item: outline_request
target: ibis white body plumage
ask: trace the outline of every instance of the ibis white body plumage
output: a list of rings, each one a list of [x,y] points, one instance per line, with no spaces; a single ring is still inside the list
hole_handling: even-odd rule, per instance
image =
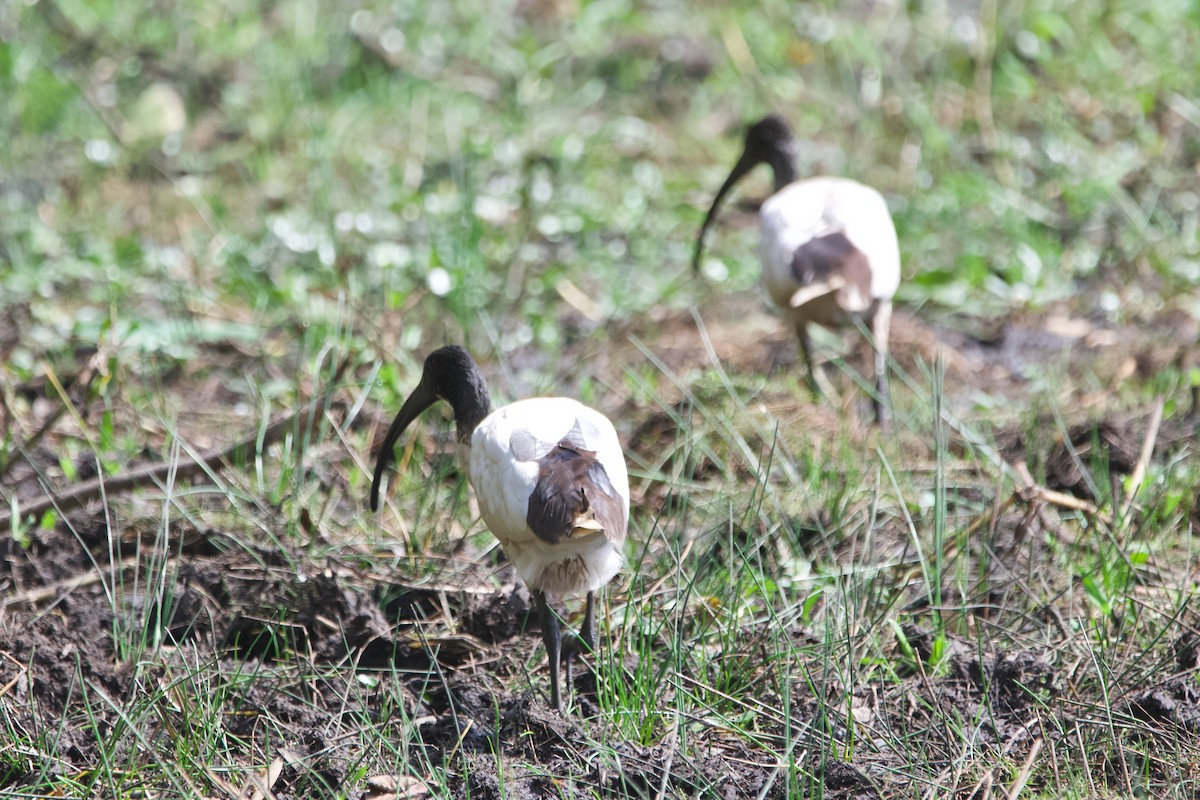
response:
[[[622,567],[624,541],[629,509],[629,492],[626,466],[616,431],[610,421],[600,413],[570,398],[555,397],[520,400],[497,410],[482,421],[471,436],[469,454],[464,458],[484,523],[497,539],[527,585],[533,590],[563,596],[596,591],[608,583]],[[530,500],[538,484],[541,461],[563,440],[572,440],[585,451],[595,452],[620,500],[623,527],[618,531],[592,531],[551,543],[536,534],[527,521]]]
[[[876,420],[885,424],[888,415],[886,365],[892,299],[900,283],[900,255],[895,227],[883,196],[873,188],[847,178],[823,177],[796,180],[794,141],[785,120],[770,115],[749,128],[743,154],[714,199],[698,236],[693,264],[698,269],[704,236],[725,193],[756,164],[768,163],[774,171],[776,191],[760,208],[762,280],[771,297],[792,323],[799,338],[811,385],[817,390],[807,326],[814,323],[834,328],[860,321],[871,327],[875,350]]]
[[[834,177],[817,177],[788,184],[765,201],[760,210],[762,280],[775,304],[808,321],[831,327],[842,326],[853,316],[866,314],[876,302],[892,299],[900,283],[900,260],[897,236],[886,202],[879,191],[853,180]],[[792,269],[796,252],[809,243],[840,232],[870,263],[870,282],[866,292],[846,281],[818,286],[803,282]],[[807,288],[813,289],[811,302],[794,304],[795,294]],[[843,286],[850,290],[839,296],[836,289]]]
[[[621,568],[629,514],[629,490],[626,464],[615,429],[604,415],[566,397],[521,400],[492,412],[486,384],[473,359],[461,347],[444,347],[427,356],[421,379],[390,426],[378,456],[371,491],[371,508],[377,510],[382,479],[398,438],[416,417],[439,399],[447,400],[454,410],[459,457],[476,496],[482,518],[535,596],[551,671],[551,703],[561,710],[559,667],[564,654],[569,685],[575,641],[563,652],[558,619],[545,597],[587,593],[584,623],[578,638],[590,651],[596,643],[595,595]]]

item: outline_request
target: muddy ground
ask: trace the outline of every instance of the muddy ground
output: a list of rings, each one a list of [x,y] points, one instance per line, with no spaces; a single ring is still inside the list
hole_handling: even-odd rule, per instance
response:
[[[310,553],[327,535],[319,523],[300,521],[309,542],[284,537],[285,522],[265,499],[256,504],[260,539],[219,526],[219,497],[209,511],[172,519],[169,548],[156,541],[162,503],[113,497],[111,517],[95,502],[19,542],[0,538],[0,701],[10,740],[27,743],[0,751],[0,788],[42,785],[47,774],[87,783],[88,771],[105,762],[136,763],[139,752],[172,752],[171,742],[209,698],[218,698],[216,727],[241,750],[220,756],[229,763],[263,764],[269,753],[289,754],[268,787],[273,797],[421,797],[385,746],[366,752],[354,732],[365,720],[401,741],[408,726],[431,762],[451,764],[449,783],[456,797],[662,796],[785,797],[790,783],[827,797],[988,796],[1010,786],[1031,752],[1087,764],[1094,782],[1118,794],[1189,780],[1200,788],[1200,767],[1174,761],[1178,741],[1200,735],[1200,620],[1184,603],[1163,636],[1137,663],[1114,665],[1107,696],[1120,730],[1099,721],[1080,635],[1064,621],[1076,617],[1068,575],[1059,602],[1032,608],[1030,590],[1049,541],[1072,536],[1061,522],[1065,510],[1032,495],[1020,495],[982,515],[967,547],[989,556],[975,596],[950,598],[975,625],[994,631],[994,650],[951,639],[948,667],[927,675],[932,610],[913,598],[895,648],[908,673],[894,676],[862,665],[797,664],[788,719],[762,710],[784,708],[779,687],[755,686],[745,695],[754,741],[706,717],[688,724],[689,740],[622,741],[598,722],[594,677],[586,671],[576,679],[577,711],[566,718],[548,709],[544,675],[523,669],[540,644],[528,594],[498,553],[446,552],[439,582],[408,584],[397,558],[348,546],[318,561]],[[981,396],[1018,399],[1049,360],[1088,378],[1070,411],[1075,450],[1104,450],[1114,476],[1133,470],[1146,433],[1147,410],[1104,413],[1102,389],[1195,359],[1195,335],[1170,324],[1118,336],[1099,323],[1052,313],[967,331],[898,314],[892,340],[900,366],[914,372],[944,347],[949,398],[967,404]],[[735,375],[789,368],[796,360],[791,340],[749,294],[704,319],[723,365]],[[1008,462],[1029,461],[1052,489],[1086,501],[1094,498],[1061,440],[1029,451],[1027,430],[996,431],[995,444]],[[669,368],[684,376],[708,363],[692,315],[663,313],[639,333]],[[27,500],[41,495],[36,470],[52,474],[61,456],[53,433],[5,476],[5,494]],[[633,451],[672,433],[659,412],[611,400]],[[1155,458],[1176,458],[1193,446],[1195,428],[1183,410],[1166,418],[1156,439]],[[1164,585],[1193,585],[1195,575],[1163,565],[1145,579],[1146,604],[1166,603]],[[615,374],[638,353],[620,331],[595,368]],[[836,424],[837,409],[807,404],[796,412],[817,432]],[[783,775],[776,756],[787,748],[802,755],[808,776]],[[897,737],[920,741],[929,763],[913,764],[894,745]],[[880,550],[907,547],[906,531],[879,531]],[[758,658],[762,638],[748,628],[738,658]],[[216,795],[223,779],[196,766],[195,784]],[[153,708],[134,725],[119,711],[135,702]],[[348,495],[344,473],[326,475],[329,494]],[[387,410],[367,410],[356,425],[386,424]],[[1053,773],[1035,773],[1030,788],[1052,791]],[[639,500],[648,507],[665,500],[647,486]],[[945,730],[946,715],[959,719],[970,735]],[[167,592],[145,586],[151,575],[166,575]],[[183,377],[178,392],[205,395]]]

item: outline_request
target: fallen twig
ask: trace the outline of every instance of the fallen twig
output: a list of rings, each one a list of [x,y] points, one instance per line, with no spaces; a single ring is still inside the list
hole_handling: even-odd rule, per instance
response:
[[[1149,462],[1152,457],[1162,419],[1164,408],[1164,400],[1160,397],[1157,401],[1152,411],[1148,422],[1141,452],[1137,463],[1131,475],[1129,488],[1119,516],[1120,524],[1125,528],[1128,524],[1128,516],[1147,473]]]
[[[215,448],[194,456],[185,454],[178,461],[149,464],[134,468],[125,473],[109,477],[99,477],[79,484],[60,494],[48,493],[41,499],[18,507],[18,513],[23,517],[39,515],[52,508],[62,512],[80,507],[104,494],[110,496],[164,481],[172,472],[176,480],[193,477],[210,468],[218,471],[227,466],[236,466],[245,462],[260,446],[264,448],[276,442],[289,432],[297,418],[308,418],[308,425],[313,425],[324,401],[322,397],[272,422],[261,434],[257,429],[244,439],[222,448]],[[0,531],[11,524],[12,511],[0,508]]]
[[[1081,512],[1103,523],[1111,528],[1113,524],[1112,518],[1093,503],[1075,496],[1047,488],[1036,483],[1029,471],[1026,463],[1022,460],[1017,463],[1014,468],[1024,485],[1018,490],[1026,495],[1035,495],[1037,499],[1051,505]]]
[[[291,430],[295,419],[304,420],[304,431],[310,433],[321,411],[329,400],[333,390],[329,389],[311,402],[271,423],[261,432],[257,429],[245,438],[223,448],[215,448],[195,456],[186,454],[176,461],[144,465],[119,475],[109,477],[101,476],[80,484],[61,494],[53,494],[48,488],[44,498],[15,508],[22,518],[39,515],[53,508],[60,512],[75,509],[99,497],[124,493],[147,485],[160,483],[170,476],[178,480],[198,475],[208,469],[219,471],[225,467],[241,465],[260,448],[266,448],[280,439]],[[339,365],[328,385],[336,386],[351,361],[348,356]],[[13,509],[0,509],[0,531],[9,528],[12,522]]]
[[[14,606],[35,605],[45,601],[53,599],[79,588],[92,585],[101,581],[105,574],[98,570],[93,570],[88,572],[47,585],[34,588],[11,597],[5,598],[0,608],[6,609]],[[115,565],[111,572],[120,573],[136,565],[140,559],[136,556],[132,556]]]
[[[1019,771],[1007,795],[1007,800],[1016,800],[1027,783],[1032,773],[1034,763],[1041,749],[1043,742],[1042,738],[1038,737],[1033,743],[1025,761]]]

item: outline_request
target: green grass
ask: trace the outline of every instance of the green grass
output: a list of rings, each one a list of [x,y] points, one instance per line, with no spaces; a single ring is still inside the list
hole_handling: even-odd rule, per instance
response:
[[[0,676],[0,785],[20,796],[233,796],[257,779],[302,796],[354,797],[378,774],[423,781],[435,796],[523,796],[535,772],[551,794],[599,792],[596,775],[619,775],[626,796],[718,796],[720,777],[701,768],[718,753],[755,766],[763,796],[841,796],[840,779],[891,796],[1001,795],[1024,780],[1023,796],[1190,796],[1196,781],[1194,673],[1175,653],[1193,635],[1197,458],[1184,417],[1195,375],[1200,259],[1200,7],[1189,2],[839,3],[386,3],[45,0],[0,9],[0,414],[0,496],[10,508],[87,479],[231,442],[330,390],[330,412],[232,468],[110,499],[98,520],[55,511],[10,525],[17,561],[48,566],[4,587],[9,599],[60,579],[53,542],[72,542],[100,582],[6,610],[21,625],[56,625],[90,599],[124,678],[105,684],[89,663],[63,668],[70,691],[36,699],[33,665],[7,653]],[[366,512],[371,438],[411,389],[425,352],[461,342],[482,361],[497,401],[562,391],[612,414],[627,447],[635,498],[628,571],[609,589],[607,636],[596,656],[599,711],[568,744],[508,743],[488,786],[469,729],[449,748],[426,745],[427,698],[459,690],[463,674],[492,688],[496,726],[511,724],[506,700],[546,690],[542,655],[532,635],[473,651],[457,626],[478,591],[503,590],[498,556],[445,445],[446,418],[409,437],[380,515]],[[855,424],[854,372],[838,335],[819,338],[837,397],[810,404],[796,369],[769,369],[768,347],[792,342],[756,299],[756,232],[748,213],[729,210],[710,236],[706,279],[691,279],[688,264],[702,209],[735,159],[743,122],[778,109],[796,126],[804,172],[846,174],[881,188],[895,213],[905,265],[897,306],[952,354],[908,340],[896,346],[897,433],[877,438]],[[378,607],[431,595],[419,618],[386,615],[391,648],[441,653],[437,669],[357,661],[371,643],[348,641],[340,661],[309,652],[321,619],[323,580]],[[197,566],[212,559],[228,571],[203,587],[243,602],[237,640],[214,643],[171,626]],[[1005,436],[1019,435],[1038,485],[1055,477],[1047,456],[1087,420],[1094,439],[1070,457],[1090,497],[1076,508],[1019,490]],[[1136,458],[1149,408],[1164,398],[1161,446],[1138,491],[1098,448],[1100,420],[1125,420]],[[1116,338],[1062,353],[1035,336],[977,367],[971,361],[1003,327],[1040,332],[1060,316]],[[58,727],[29,728],[39,702],[68,708]],[[100,757],[82,764],[64,731],[91,738]],[[1156,691],[1177,711],[1142,709]],[[986,376],[999,363],[1029,379]],[[528,742],[550,733],[526,720]],[[742,192],[766,195],[765,175]]]

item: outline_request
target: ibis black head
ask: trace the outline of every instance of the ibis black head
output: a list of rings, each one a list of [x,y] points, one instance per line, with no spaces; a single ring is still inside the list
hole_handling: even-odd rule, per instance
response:
[[[778,114],[770,114],[750,126],[746,132],[743,153],[727,178],[716,194],[697,237],[692,266],[695,272],[699,269],[705,235],[725,194],[746,174],[759,164],[768,163],[773,171],[776,192],[796,179],[795,157],[795,141],[789,124]]]
[[[389,429],[377,457],[370,497],[371,510],[377,510],[382,477],[392,457],[395,443],[407,427],[422,413],[440,399],[449,403],[454,410],[457,434],[460,439],[469,438],[477,426],[490,412],[490,398],[485,380],[469,353],[459,346],[447,346],[434,351],[425,360],[421,380],[406,400]]]
[[[757,146],[768,146],[792,142],[793,134],[790,124],[779,114],[769,114],[747,127],[745,139],[747,149]]]
[[[469,434],[490,411],[490,398],[486,382],[470,354],[460,346],[452,345],[435,350],[425,360],[421,381],[439,398],[449,403],[455,412],[457,426],[468,430],[459,432]]]

